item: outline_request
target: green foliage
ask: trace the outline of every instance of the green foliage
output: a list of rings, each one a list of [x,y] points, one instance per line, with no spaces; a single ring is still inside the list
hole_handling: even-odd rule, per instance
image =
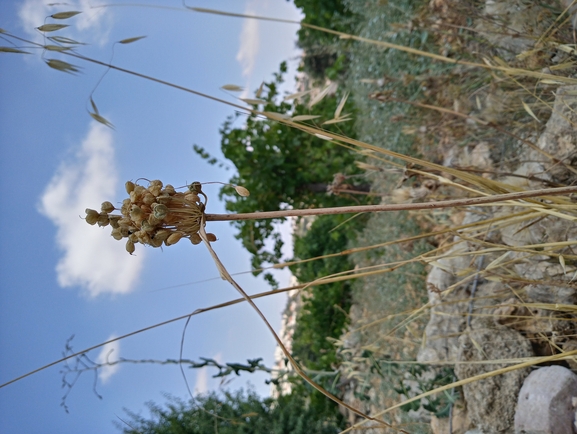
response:
[[[339,365],[335,347],[328,338],[340,338],[347,323],[347,315],[351,302],[351,282],[343,281],[312,287],[303,298],[303,306],[298,315],[293,340],[293,355],[308,369],[320,371],[334,371]],[[303,237],[295,237],[294,250],[296,259],[305,259],[340,252],[347,249],[349,241],[364,224],[364,217],[360,216],[347,222],[350,216],[336,215],[326,215],[317,217]],[[290,269],[300,282],[309,282],[325,276],[352,269],[352,265],[346,256],[336,256],[295,265]],[[312,407],[321,414],[338,414],[338,408],[334,403],[307,385],[299,385],[296,390],[310,397]],[[314,379],[333,394],[339,393],[335,388],[335,379],[327,376]]]
[[[346,323],[346,314],[350,306],[350,282],[343,281],[312,287],[303,297],[303,307],[299,315],[293,339],[293,352],[308,368],[318,370],[332,370],[337,362],[334,347],[326,337],[339,338]],[[340,252],[347,249],[350,238],[354,236],[355,230],[363,225],[363,219],[358,217],[345,223],[337,228],[342,223],[351,216],[335,215],[326,215],[317,217],[303,237],[295,237],[294,252],[296,259],[305,259]],[[291,267],[291,271],[300,282],[309,282],[319,278],[352,269],[352,265],[345,255],[302,263]]]
[[[298,32],[298,45],[306,51],[303,60],[303,70],[314,79],[322,79],[326,76],[331,79],[337,79],[339,74],[334,72],[343,69],[345,61],[344,48],[347,44],[340,40],[338,36],[303,27]],[[294,0],[294,5],[301,9],[305,16],[302,22],[308,24],[348,33],[354,33],[354,25],[357,18],[341,0]]]
[[[242,390],[234,393],[225,392],[222,396],[215,393],[197,396],[187,402],[174,398],[169,398],[169,402],[163,407],[153,403],[147,404],[151,414],[149,419],[125,409],[129,417],[125,424],[117,424],[125,434],[202,434],[214,432],[221,434],[306,434],[310,433],[329,434],[337,433],[343,429],[342,422],[334,418],[325,418],[315,412],[302,397],[295,394],[279,397],[278,402],[269,398],[262,399],[252,391],[245,394]]]
[[[221,147],[224,156],[234,164],[238,173],[229,180],[231,184],[245,186],[250,192],[250,197],[239,197],[232,187],[224,187],[220,194],[224,200],[228,211],[238,213],[280,210],[288,207],[303,208],[345,205],[358,202],[345,197],[327,195],[326,188],[336,173],[354,174],[359,172],[354,164],[355,156],[354,152],[277,122],[249,115],[239,126],[238,121],[241,113],[227,119],[220,131],[222,136]],[[252,220],[233,222],[239,231],[238,236],[247,250],[253,255],[252,267],[256,269],[266,264],[275,263],[280,260],[282,243],[280,236],[274,229],[274,224],[285,219],[271,220]],[[260,98],[267,101],[262,110],[279,113],[296,115],[311,114],[306,104],[298,101],[279,101],[278,86],[283,83],[283,75],[287,70],[284,62],[273,81],[264,84]],[[335,96],[328,96],[313,107],[313,113],[325,120],[332,118],[339,101]],[[345,122],[329,126],[332,131],[353,136],[353,123]],[[196,152],[210,162],[216,162],[204,149],[195,146]],[[355,110],[347,103],[345,113],[351,113]],[[272,241],[272,247],[264,246],[267,240]]]

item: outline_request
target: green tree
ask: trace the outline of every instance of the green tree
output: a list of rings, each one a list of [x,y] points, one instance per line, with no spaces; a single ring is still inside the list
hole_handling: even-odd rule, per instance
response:
[[[341,69],[345,68],[346,60],[346,48],[349,44],[341,40],[337,36],[304,27],[298,30],[298,46],[304,50],[302,70],[314,79],[321,80],[325,78],[336,79]],[[348,33],[355,33],[354,29],[357,18],[341,0],[293,0],[296,7],[300,8],[304,16],[302,22],[308,24]]]
[[[218,395],[214,392],[206,395],[199,395],[188,401],[172,398],[163,407],[150,402],[147,405],[150,412],[150,418],[146,418],[129,410],[125,410],[129,419],[116,425],[126,434],[204,434],[209,433],[230,434],[310,434],[331,434],[340,432],[344,428],[342,416],[336,415],[327,417],[314,412],[303,397],[295,394],[279,397],[278,401],[268,398],[262,399],[253,392],[244,393],[242,390],[235,393],[226,392],[222,395]]]
[[[246,187],[251,193],[249,197],[239,197],[232,187],[224,187],[220,194],[224,200],[228,211],[238,213],[279,210],[290,207],[303,208],[326,206],[339,206],[358,203],[359,199],[327,194],[327,187],[338,172],[350,175],[360,173],[354,164],[355,153],[309,134],[274,121],[251,115],[239,123],[239,117],[245,115],[237,114],[227,119],[220,131],[222,136],[221,147],[224,156],[235,165],[237,172],[231,179],[229,183]],[[274,224],[285,219],[270,220],[249,220],[232,222],[239,230],[238,238],[253,256],[252,265],[255,269],[267,264],[280,261],[282,242],[279,234],[274,232]],[[287,72],[284,61],[271,83],[264,83],[261,99],[266,101],[262,110],[295,116],[312,113],[304,102],[280,100],[278,88],[283,82],[283,74]],[[322,121],[332,119],[339,101],[334,94],[325,98],[313,107],[314,114],[321,116]],[[352,121],[326,126],[333,131],[350,136],[354,134]],[[202,148],[195,146],[195,151],[210,162],[216,161]],[[272,240],[272,249],[265,249],[266,240]],[[351,103],[346,103],[345,112],[351,113]]]

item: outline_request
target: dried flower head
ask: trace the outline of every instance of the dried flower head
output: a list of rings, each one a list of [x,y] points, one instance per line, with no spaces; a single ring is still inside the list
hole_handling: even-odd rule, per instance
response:
[[[126,239],[126,249],[131,255],[135,250],[135,244],[139,243],[156,247],[166,246],[175,244],[183,238],[188,238],[194,244],[199,244],[201,239],[198,233],[203,223],[203,216],[207,201],[207,197],[202,190],[202,186],[198,181],[189,185],[187,191],[179,192],[170,184],[165,185],[159,180],[154,180],[146,187],[130,181],[126,182],[125,188],[129,198],[123,200],[122,205],[119,210],[110,202],[102,203],[101,212],[91,209],[86,209],[86,220],[88,224],[103,226],[110,224],[113,228],[111,235],[118,240]],[[217,237],[213,234],[208,234],[210,241],[215,241]],[[115,211],[120,211],[120,214],[111,214]]]

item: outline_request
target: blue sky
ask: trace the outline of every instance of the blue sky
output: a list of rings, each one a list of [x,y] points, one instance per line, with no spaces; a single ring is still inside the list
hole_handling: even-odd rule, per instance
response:
[[[105,69],[31,48],[32,55],[0,53],[0,181],[4,192],[0,218],[3,235],[0,245],[0,384],[61,357],[67,339],[75,334],[72,344],[76,351],[117,336],[239,296],[231,286],[218,279],[191,285],[219,275],[205,247],[179,244],[163,250],[139,247],[134,256],[127,255],[122,244],[109,237],[109,228],[90,227],[79,218],[86,208],[99,208],[101,201],[120,202],[124,197],[123,182],[143,177],[180,185],[193,181],[227,181],[232,172],[205,164],[191,149],[195,143],[220,156],[218,128],[233,111],[230,107],[111,70],[92,94],[101,114],[115,125],[114,131],[93,121],[88,114],[89,96]],[[33,29],[43,24],[48,14],[75,9],[84,13],[62,23],[71,26],[54,34],[89,43],[78,52],[108,62],[115,41],[146,34],[146,38],[129,45],[114,45],[114,64],[235,102],[239,102],[218,88],[229,83],[245,86],[250,96],[263,80],[269,80],[282,61],[292,59],[293,68],[287,89],[291,91],[298,52],[295,48],[297,26],[186,12],[179,1],[160,3],[174,9],[127,6],[91,8],[94,2],[76,0],[52,8],[41,0],[3,1],[0,5],[0,28],[22,37],[42,42],[42,36]],[[93,378],[89,373],[79,378],[68,398],[69,415],[59,405],[64,394],[59,365],[0,389],[0,433],[98,433],[115,431],[111,421],[124,416],[123,408],[145,412],[145,401],[164,402],[164,392],[186,398],[186,388],[178,367],[123,365],[100,373],[97,383],[99,400],[92,391]],[[275,342],[253,311],[245,304],[194,316],[187,329],[184,358],[212,357],[223,362],[242,362],[249,358],[262,357],[272,366]],[[184,322],[178,322],[120,341],[113,347],[88,354],[95,360],[112,350],[111,357],[142,359],[178,358]],[[299,12],[286,0],[216,0],[189,3],[194,6],[299,20]],[[249,259],[227,223],[212,223],[208,229],[220,238],[213,246],[231,274],[249,270]],[[189,370],[187,380],[196,391],[216,390],[220,385],[207,371]],[[278,331],[285,296],[268,297],[258,303]],[[52,70],[41,57],[68,60],[82,68],[76,76]],[[226,386],[235,389],[250,381],[261,395],[269,392],[262,375],[240,377]],[[249,274],[237,277],[249,294],[268,290],[267,284]],[[223,205],[217,201],[218,186],[206,186],[210,212],[223,212]],[[281,285],[288,285],[288,274],[279,274]]]

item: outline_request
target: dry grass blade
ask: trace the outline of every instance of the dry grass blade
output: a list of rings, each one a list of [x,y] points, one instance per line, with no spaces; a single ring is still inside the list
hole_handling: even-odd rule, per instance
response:
[[[113,124],[106,119],[100,115],[96,113],[89,112],[90,116],[95,120],[100,123],[112,129],[115,129]]]
[[[259,99],[241,98],[240,99],[240,100],[248,104],[253,105],[260,105],[265,104],[268,102],[265,100]]]
[[[120,40],[118,43],[123,44],[129,44],[135,42],[144,38],[146,38],[146,36],[139,36],[137,37],[133,37]]]
[[[316,119],[322,117],[319,115],[298,115],[291,118],[290,119],[291,121],[300,122]]]
[[[264,87],[265,82],[263,81],[257,90],[255,94],[256,99],[257,98],[260,98],[262,94]]]
[[[265,111],[261,112],[257,112],[260,114],[270,119],[271,119],[279,121],[286,121],[290,119],[290,115],[281,113]]]
[[[47,65],[52,68],[62,72],[71,73],[71,74],[80,72],[80,68],[76,66],[66,62],[56,59],[48,59],[46,60],[45,60]]]
[[[538,122],[541,123],[541,122],[537,117],[529,106],[523,101],[522,102],[523,107],[528,114]]]
[[[70,38],[59,36],[51,36],[47,38],[55,42],[73,45],[86,45],[85,43],[79,42],[74,40]]]
[[[240,92],[244,90],[244,88],[240,86],[232,84],[226,84],[221,87],[221,89],[234,92]]]
[[[347,90],[341,99],[336,109],[334,114],[334,118],[337,119],[341,117],[341,113],[348,98],[350,94],[349,90],[348,92]]]
[[[311,90],[306,90],[308,91],[303,91],[291,94],[283,98],[283,101],[287,101],[300,98],[304,96],[305,96],[311,92]]]
[[[69,11],[67,12],[63,12],[57,13],[50,15],[51,18],[56,19],[68,19],[77,15],[81,13],[80,11]]]
[[[0,46],[0,52],[11,53],[28,54],[32,54],[30,53],[13,47],[10,47]]]
[[[42,47],[48,51],[62,52],[67,51],[72,49],[72,47],[66,47],[59,45],[54,45],[48,44],[50,45],[44,45],[46,46]]]
[[[340,118],[336,118],[323,122],[322,126],[323,125],[335,124],[337,123],[346,122],[352,120],[352,118],[350,115],[346,115]]]
[[[332,139],[332,138],[326,135],[318,133],[313,134],[318,138],[323,139],[321,140],[331,141]]]
[[[42,32],[51,32],[59,30],[68,27],[68,25],[58,24],[46,24],[35,28],[38,30]]]
[[[330,93],[335,91],[337,87],[337,83],[332,83],[328,85],[320,92],[309,102],[308,107],[310,108],[317,104],[318,103],[323,99]]]
[[[98,115],[99,113],[99,111],[92,97],[90,97],[90,103],[94,111],[94,113]]]

